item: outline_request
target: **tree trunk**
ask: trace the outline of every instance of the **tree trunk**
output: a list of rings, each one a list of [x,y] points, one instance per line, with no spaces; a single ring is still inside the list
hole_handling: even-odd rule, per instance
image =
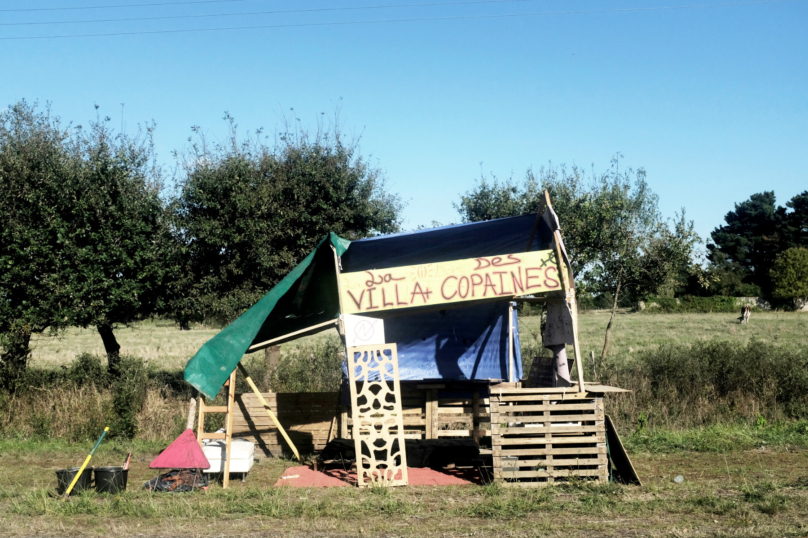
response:
[[[15,390],[18,382],[26,368],[30,352],[29,346],[31,335],[31,331],[21,328],[15,328],[15,330],[5,334],[7,344],[0,355],[0,387],[11,392]]]
[[[618,280],[617,286],[615,291],[612,309],[611,316],[606,329],[604,344],[600,361],[601,361],[601,365],[604,363],[608,350],[610,342],[610,336],[614,321],[616,316],[616,312],[621,288],[621,282]]]
[[[113,377],[117,377],[120,352],[120,346],[115,337],[112,326],[108,323],[106,323],[97,325],[97,329],[102,339],[108,359],[108,371]]]

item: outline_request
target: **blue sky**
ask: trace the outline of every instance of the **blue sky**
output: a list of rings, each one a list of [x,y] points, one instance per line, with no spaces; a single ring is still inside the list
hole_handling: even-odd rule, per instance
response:
[[[170,152],[184,146],[194,124],[201,126],[210,140],[225,137],[224,110],[235,117],[243,133],[261,126],[272,132],[286,115],[309,127],[340,103],[344,130],[361,136],[361,151],[387,172],[390,187],[406,200],[405,227],[459,220],[452,206],[483,172],[521,180],[527,168],[550,162],[605,170],[615,152],[622,152],[624,165],[645,168],[664,214],[671,217],[683,206],[705,238],[734,204],[761,190],[774,190],[781,204],[808,186],[808,0],[795,0],[689,9],[619,10],[709,4],[684,0],[526,0],[427,6],[224,16],[231,13],[431,3],[423,0],[248,0],[98,9],[17,12],[13,9],[156,3],[167,4],[176,0],[65,0],[60,2],[11,0],[0,3],[0,38],[254,26],[287,26],[221,31],[29,40],[0,39],[0,106],[22,99],[48,101],[64,120],[83,124],[95,116],[94,103],[119,126],[122,102],[127,130],[152,119],[156,121],[158,152],[165,163],[172,163]],[[46,25],[16,25],[12,23],[218,14],[209,18]],[[438,20],[313,26],[320,23],[442,18]]]

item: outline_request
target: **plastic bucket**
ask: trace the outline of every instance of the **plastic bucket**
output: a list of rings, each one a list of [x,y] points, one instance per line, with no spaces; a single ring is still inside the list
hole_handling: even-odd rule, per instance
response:
[[[57,491],[59,495],[63,495],[69,486],[76,474],[80,470],[80,466],[68,469],[58,470],[56,472],[58,482]],[[80,491],[92,488],[92,479],[93,467],[86,467],[71,491],[71,495],[72,495]]]
[[[119,466],[114,467],[100,467],[95,469],[95,488],[98,493],[108,493],[113,494],[126,490],[128,471]]]

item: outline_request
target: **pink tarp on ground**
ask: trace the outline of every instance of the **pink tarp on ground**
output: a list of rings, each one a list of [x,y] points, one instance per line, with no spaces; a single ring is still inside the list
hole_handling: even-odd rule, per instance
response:
[[[206,469],[210,468],[210,464],[199,445],[196,437],[191,429],[187,429],[177,438],[156,458],[151,463],[149,467],[155,469]]]
[[[313,470],[306,466],[288,468],[275,484],[276,488],[280,486],[303,487],[344,487],[356,485],[356,473],[337,469],[326,470],[322,472]],[[408,468],[409,485],[413,486],[430,485],[434,486],[459,485],[481,484],[479,473],[475,470],[459,470],[441,471],[425,468]]]

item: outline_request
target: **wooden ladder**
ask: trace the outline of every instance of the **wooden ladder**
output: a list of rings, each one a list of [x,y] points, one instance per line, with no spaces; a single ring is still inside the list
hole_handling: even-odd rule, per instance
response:
[[[227,406],[214,406],[206,405],[204,401],[204,397],[200,395],[199,400],[199,407],[198,430],[197,439],[201,446],[204,440],[225,440],[225,456],[223,468],[223,489],[229,488],[231,450],[233,423],[234,397],[235,399],[236,370],[234,369],[228,381],[226,381],[224,386],[227,387]],[[206,413],[225,413],[225,433],[206,433],[204,430],[204,421]]]

